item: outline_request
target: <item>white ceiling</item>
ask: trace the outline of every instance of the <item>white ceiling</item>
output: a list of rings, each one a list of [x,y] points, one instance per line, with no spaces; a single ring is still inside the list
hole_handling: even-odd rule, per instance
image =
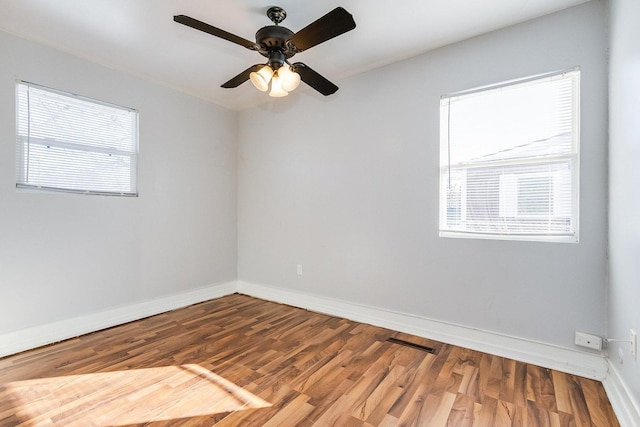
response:
[[[309,3],[296,0],[279,0],[275,3],[255,0],[0,0],[0,30],[48,45],[101,64],[143,77],[236,110],[260,104],[268,99],[268,94],[257,91],[248,81],[236,89],[224,89],[219,86],[251,65],[266,61],[259,54],[229,42],[174,22],[173,15],[185,14],[252,41],[256,30],[271,23],[265,15],[270,6],[278,5],[286,10],[288,18],[281,24],[296,32],[339,5],[355,16],[356,29],[299,54],[294,59],[305,63],[339,86],[341,79],[458,41],[582,3],[588,0],[396,0],[392,2],[380,0],[317,0]],[[298,90],[308,90],[310,96],[323,96],[303,85]]]

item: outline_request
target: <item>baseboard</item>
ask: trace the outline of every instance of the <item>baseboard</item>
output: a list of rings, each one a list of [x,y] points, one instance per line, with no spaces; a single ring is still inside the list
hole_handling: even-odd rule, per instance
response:
[[[238,281],[238,292],[262,299],[273,301],[370,324],[500,356],[517,360],[543,367],[594,379],[603,380],[607,374],[606,360],[603,355],[579,351],[572,349],[486,331],[417,316],[315,295],[306,294],[260,284]]]
[[[608,374],[602,382],[608,397],[621,425],[621,426],[640,427],[640,403],[635,399],[623,380],[614,364],[608,359]]]
[[[235,293],[237,289],[237,283],[232,281],[155,299],[117,308],[42,325],[0,335],[0,358],[5,356],[78,336],[172,310],[193,304]]]

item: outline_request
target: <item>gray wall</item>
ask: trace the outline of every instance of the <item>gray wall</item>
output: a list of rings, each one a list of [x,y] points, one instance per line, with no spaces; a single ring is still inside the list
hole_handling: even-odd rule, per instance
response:
[[[0,334],[114,308],[236,279],[236,114],[208,103],[0,32],[0,220]],[[15,190],[15,79],[21,79],[134,108],[140,112],[139,198],[131,198],[24,192]]]
[[[575,329],[603,335],[605,326],[607,76],[606,61],[606,3],[596,1],[470,40],[339,82],[341,89],[330,99],[301,90],[281,100],[239,114],[238,201],[238,275],[240,280],[402,312],[571,348]],[[516,78],[572,67],[582,67],[580,244],[568,244],[438,238],[439,97],[444,94]],[[303,276],[296,275],[296,263],[303,264]]]
[[[640,333],[640,171],[638,165],[640,161],[640,42],[640,26],[640,3],[636,0],[611,0],[611,37],[609,118],[610,122],[609,193],[610,272],[608,310],[608,334],[611,338],[628,339],[630,328]],[[612,365],[631,392],[636,405],[640,405],[640,362],[631,358],[629,343],[613,343],[609,349]],[[622,362],[618,354],[619,348],[623,353]]]

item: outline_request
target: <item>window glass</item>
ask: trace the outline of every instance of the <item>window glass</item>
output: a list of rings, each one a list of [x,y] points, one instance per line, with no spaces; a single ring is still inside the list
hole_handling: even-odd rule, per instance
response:
[[[474,90],[441,97],[441,142],[440,235],[447,237],[463,237],[578,242],[578,226],[579,70],[573,70]]]
[[[98,194],[136,196],[137,192],[136,174],[137,154],[137,114],[134,110],[19,81],[16,90],[17,97],[16,168],[16,184],[18,188],[24,188]]]

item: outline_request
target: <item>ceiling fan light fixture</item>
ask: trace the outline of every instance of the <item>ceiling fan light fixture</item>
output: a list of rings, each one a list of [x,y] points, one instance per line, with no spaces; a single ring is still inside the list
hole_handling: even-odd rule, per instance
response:
[[[271,90],[269,94],[269,96],[274,97],[283,97],[288,95],[288,93],[282,86],[282,79],[276,75],[271,79]]]
[[[250,73],[250,79],[253,85],[259,90],[264,92],[268,90],[269,87],[269,83],[272,78],[274,73],[271,67],[266,65],[258,71]]]
[[[301,79],[299,74],[291,70],[291,67],[287,64],[282,64],[284,65],[277,70],[277,74],[281,82],[282,87],[285,91],[290,92],[296,89],[300,83]]]

